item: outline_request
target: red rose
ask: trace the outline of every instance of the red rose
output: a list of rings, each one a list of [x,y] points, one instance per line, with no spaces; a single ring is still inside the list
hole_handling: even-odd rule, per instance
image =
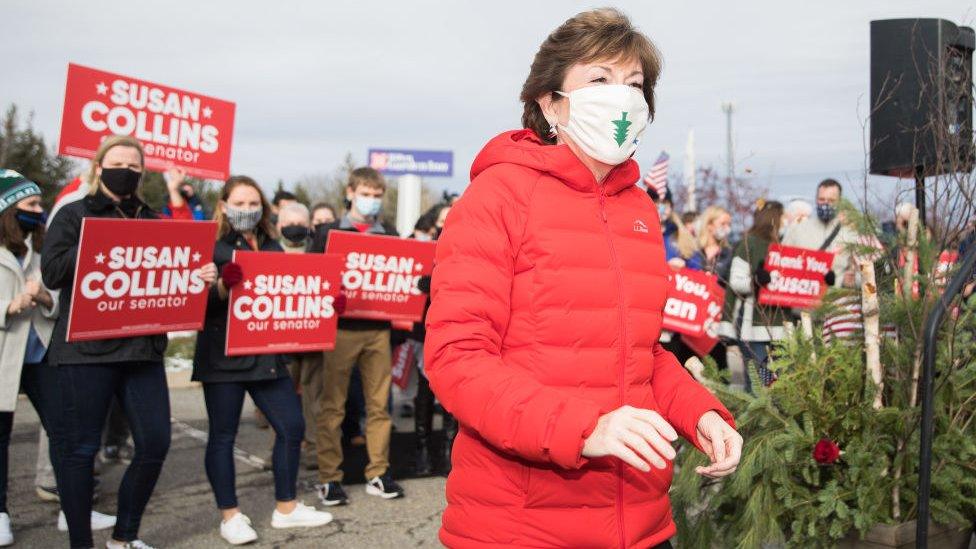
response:
[[[828,465],[835,463],[839,459],[840,453],[840,448],[836,443],[828,439],[824,438],[817,442],[813,451],[813,457],[819,464]]]

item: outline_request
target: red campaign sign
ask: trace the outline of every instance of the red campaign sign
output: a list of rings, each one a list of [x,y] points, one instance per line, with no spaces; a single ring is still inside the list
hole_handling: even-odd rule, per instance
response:
[[[436,243],[388,236],[362,234],[349,231],[332,230],[329,234],[326,252],[343,256],[342,287],[348,301],[342,318],[421,322],[427,297],[416,287],[420,278],[432,272]]]
[[[391,374],[392,382],[403,390],[407,388],[412,367],[414,360],[414,348],[412,343],[406,342],[394,348],[392,356],[392,369]]]
[[[209,287],[199,276],[199,267],[211,262],[216,236],[216,222],[86,218],[82,221],[66,340],[71,342],[165,333],[169,331],[198,330],[202,329]]]
[[[696,351],[700,348],[709,349],[699,354],[707,354],[717,341],[716,333],[721,317],[724,300],[724,291],[720,286],[715,275],[690,269],[683,269],[670,275],[672,284],[668,291],[668,297],[665,303],[662,324],[662,328],[682,334],[682,338]]]
[[[228,300],[228,322],[225,352],[226,356],[265,354],[292,353],[334,349],[337,331],[337,317],[333,304],[339,291],[341,258],[333,255],[235,251],[233,261],[241,266],[244,279],[232,288]]]
[[[831,269],[835,253],[771,244],[768,250],[764,267],[770,274],[771,282],[760,290],[759,303],[765,305],[806,309],[817,307],[828,288],[823,276]]]
[[[173,166],[183,167],[190,175],[198,178],[223,180],[228,178],[235,111],[235,103],[130,77],[69,63],[58,153],[92,159],[103,138],[112,135],[134,136],[144,147],[146,168],[161,171]]]
[[[936,264],[935,275],[935,283],[940,287],[944,287],[948,282],[948,274],[958,260],[959,256],[958,252],[945,250],[940,253]]]

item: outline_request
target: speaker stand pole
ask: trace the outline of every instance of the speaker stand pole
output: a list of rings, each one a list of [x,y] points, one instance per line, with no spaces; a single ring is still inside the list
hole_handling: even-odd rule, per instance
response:
[[[917,503],[916,549],[926,549],[930,516],[931,477],[932,471],[932,448],[934,437],[934,400],[935,366],[939,328],[949,311],[953,301],[971,278],[976,260],[976,246],[972,246],[961,259],[959,268],[943,291],[941,296],[925,320],[923,331],[924,344],[922,369],[919,390],[921,402],[918,493]]]
[[[927,224],[926,219],[926,204],[925,185],[924,166],[916,166],[914,171],[915,185],[915,200],[919,215],[919,220],[922,227],[926,227]]]

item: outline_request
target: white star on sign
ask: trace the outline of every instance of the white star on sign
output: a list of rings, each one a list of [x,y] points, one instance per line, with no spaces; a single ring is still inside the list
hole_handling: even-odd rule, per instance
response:
[[[212,109],[209,107],[205,107],[202,109],[204,118],[208,118],[207,119],[211,118],[212,114]]]
[[[423,264],[419,263],[418,262],[415,266],[415,270],[420,271],[424,270],[423,269]]]
[[[97,93],[100,95],[105,95],[107,92],[108,87],[104,82],[100,82],[96,85]]]
[[[100,252],[96,255],[94,256],[96,264],[102,264],[104,263],[105,255]]]
[[[328,281],[323,281],[321,285],[322,286],[322,290],[327,291],[330,289],[331,285]]]
[[[192,256],[192,259],[194,263],[199,262],[201,258],[201,254],[199,252],[195,252]]]
[[[252,284],[249,280],[245,280],[243,284],[243,286],[246,290],[250,290],[252,286]]]

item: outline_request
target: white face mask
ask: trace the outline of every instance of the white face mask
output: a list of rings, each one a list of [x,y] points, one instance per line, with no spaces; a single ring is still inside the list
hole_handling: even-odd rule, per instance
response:
[[[640,139],[648,124],[649,109],[641,91],[629,85],[594,85],[575,90],[569,93],[556,92],[569,99],[569,119],[567,125],[559,125],[560,130],[566,132],[571,138],[587,155],[605,164],[616,165],[623,163],[633,155]]]

